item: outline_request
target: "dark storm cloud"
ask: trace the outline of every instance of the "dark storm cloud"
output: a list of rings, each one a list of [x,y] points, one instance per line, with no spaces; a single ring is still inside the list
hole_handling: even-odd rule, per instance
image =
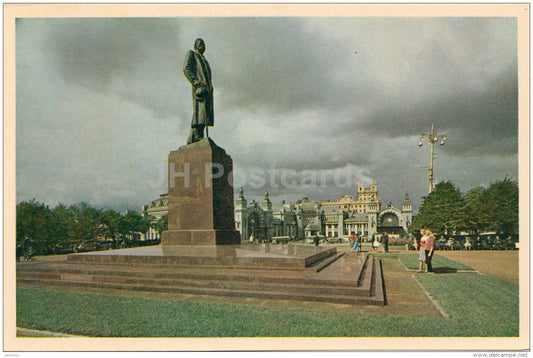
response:
[[[518,87],[517,68],[508,69],[486,86],[483,91],[469,91],[461,90],[454,94],[443,97],[436,101],[417,106],[408,106],[401,108],[388,108],[368,119],[361,127],[373,135],[386,137],[409,136],[423,128],[430,128],[431,123],[438,123],[438,132],[447,131],[450,145],[445,146],[444,150],[451,155],[464,154],[479,154],[486,153],[506,155],[510,153],[515,155],[518,151]]]
[[[176,112],[176,78],[181,75],[181,67],[175,65],[177,40],[180,33],[179,23],[169,19],[83,19],[35,20],[44,22],[43,26],[47,31],[43,46],[50,49],[50,54],[62,79],[72,85],[86,87],[95,91],[116,93],[129,102],[145,105],[159,115],[166,115]]]
[[[17,200],[36,198],[51,204],[87,200],[105,207],[139,207],[166,190],[166,162],[168,153],[186,142],[192,115],[190,85],[182,74],[183,58],[198,36],[207,42],[206,56],[212,68],[215,91],[215,126],[208,131],[217,144],[233,156],[234,168],[249,177],[254,171],[287,170],[299,181],[309,175],[329,175],[338,171],[351,173],[352,181],[367,184],[376,179],[383,200],[399,204],[407,191],[416,205],[427,192],[428,150],[416,147],[420,133],[430,131],[432,122],[439,132],[447,131],[448,142],[437,150],[436,179],[450,179],[464,190],[508,175],[517,177],[517,69],[516,20],[501,18],[250,18],[190,18],[20,19],[17,24]],[[279,185],[279,172],[277,185],[267,182],[260,189],[244,183],[245,191],[261,200],[266,190],[272,197],[292,199],[307,194],[312,200],[335,199],[353,190],[337,185],[330,175],[316,187],[305,184],[290,189]]]
[[[296,112],[302,110],[311,110],[325,106],[334,106],[340,97],[338,91],[344,90],[336,84],[339,75],[338,70],[344,66],[343,56],[351,53],[351,47],[342,46],[336,41],[327,39],[326,34],[318,31],[308,24],[306,19],[290,18],[225,18],[214,21],[207,19],[191,20],[191,26],[205,34],[207,49],[206,55],[209,59],[213,69],[218,69],[215,86],[216,90],[221,92],[222,107],[251,108],[277,113]]]

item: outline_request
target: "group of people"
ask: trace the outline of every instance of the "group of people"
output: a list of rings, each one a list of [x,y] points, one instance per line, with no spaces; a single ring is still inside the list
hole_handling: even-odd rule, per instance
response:
[[[419,244],[415,237],[413,244],[417,249],[419,246],[419,268],[418,272],[423,272],[424,262],[426,266],[425,273],[433,273],[432,260],[435,247],[435,236],[430,230],[426,229],[420,229],[421,237]],[[351,251],[356,253],[359,252],[361,245],[361,240],[359,236],[354,233],[352,233],[349,239],[351,244],[352,249]],[[388,239],[387,235],[383,236],[382,240],[387,243]],[[379,243],[376,239],[375,242]]]
[[[434,251],[435,245],[435,237],[431,231],[427,229],[421,229],[420,232],[421,234],[419,254],[419,268],[418,272],[423,272],[423,266],[425,262],[426,268],[425,273],[433,273],[433,268],[431,263]]]
[[[389,238],[387,234],[383,234],[385,235],[381,236],[381,240],[378,240],[378,236],[375,236],[372,242],[372,245],[373,251],[377,251],[377,249],[381,246],[383,247],[385,252],[389,252]],[[361,237],[353,232],[352,233],[349,239],[352,249],[351,251],[356,253],[360,251],[361,245]]]

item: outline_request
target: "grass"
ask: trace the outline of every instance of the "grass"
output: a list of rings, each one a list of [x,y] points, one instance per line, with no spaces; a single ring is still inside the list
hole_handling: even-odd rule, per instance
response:
[[[341,312],[316,309],[258,307],[246,305],[103,294],[21,287],[17,287],[17,327],[99,337],[408,337],[431,336],[518,336],[518,286],[490,276],[484,276],[473,273],[427,275],[419,274],[416,278],[449,315],[451,319],[423,317],[409,317],[357,312]]]
[[[433,268],[438,270],[438,269],[450,271],[450,270],[457,271],[461,270],[462,271],[474,271],[474,269],[470,267],[465,265],[442,256],[438,255],[437,251],[432,261]],[[416,270],[419,268],[419,262],[417,253],[378,253],[374,256],[382,258],[398,258],[407,269]]]
[[[519,286],[494,277],[476,274],[436,275],[417,274],[416,278],[431,295],[433,299],[438,301],[444,310],[451,314],[454,330],[465,336],[517,336],[519,321]]]

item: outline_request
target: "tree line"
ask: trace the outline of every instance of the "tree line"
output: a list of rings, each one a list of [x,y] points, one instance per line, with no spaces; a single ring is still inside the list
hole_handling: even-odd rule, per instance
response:
[[[493,233],[503,239],[510,237],[516,238],[518,233],[519,217],[519,198],[518,183],[512,179],[507,178],[492,183],[487,187],[477,187],[463,194],[459,190],[451,181],[443,181],[437,184],[432,192],[423,198],[423,203],[408,231],[416,236],[421,228],[429,229],[439,236],[450,236],[462,233],[475,237],[484,233]]]
[[[83,202],[68,206],[60,204],[53,208],[34,200],[20,202],[16,208],[16,236],[17,248],[22,247],[27,250],[29,246],[34,254],[42,255],[77,251],[138,246],[147,242],[140,242],[140,233],[146,233],[151,226],[161,233],[166,229],[166,217],[154,222],[153,216],[144,216],[137,212],[129,211],[123,214],[110,209],[100,209]]]

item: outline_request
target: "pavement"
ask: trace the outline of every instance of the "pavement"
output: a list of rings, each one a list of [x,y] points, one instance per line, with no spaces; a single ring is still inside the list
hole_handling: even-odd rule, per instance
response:
[[[460,250],[446,251],[440,250],[435,253],[471,267],[479,272],[487,275],[494,276],[515,284],[519,284],[519,262],[518,258],[519,250],[491,250],[483,251],[479,250],[473,251]]]

